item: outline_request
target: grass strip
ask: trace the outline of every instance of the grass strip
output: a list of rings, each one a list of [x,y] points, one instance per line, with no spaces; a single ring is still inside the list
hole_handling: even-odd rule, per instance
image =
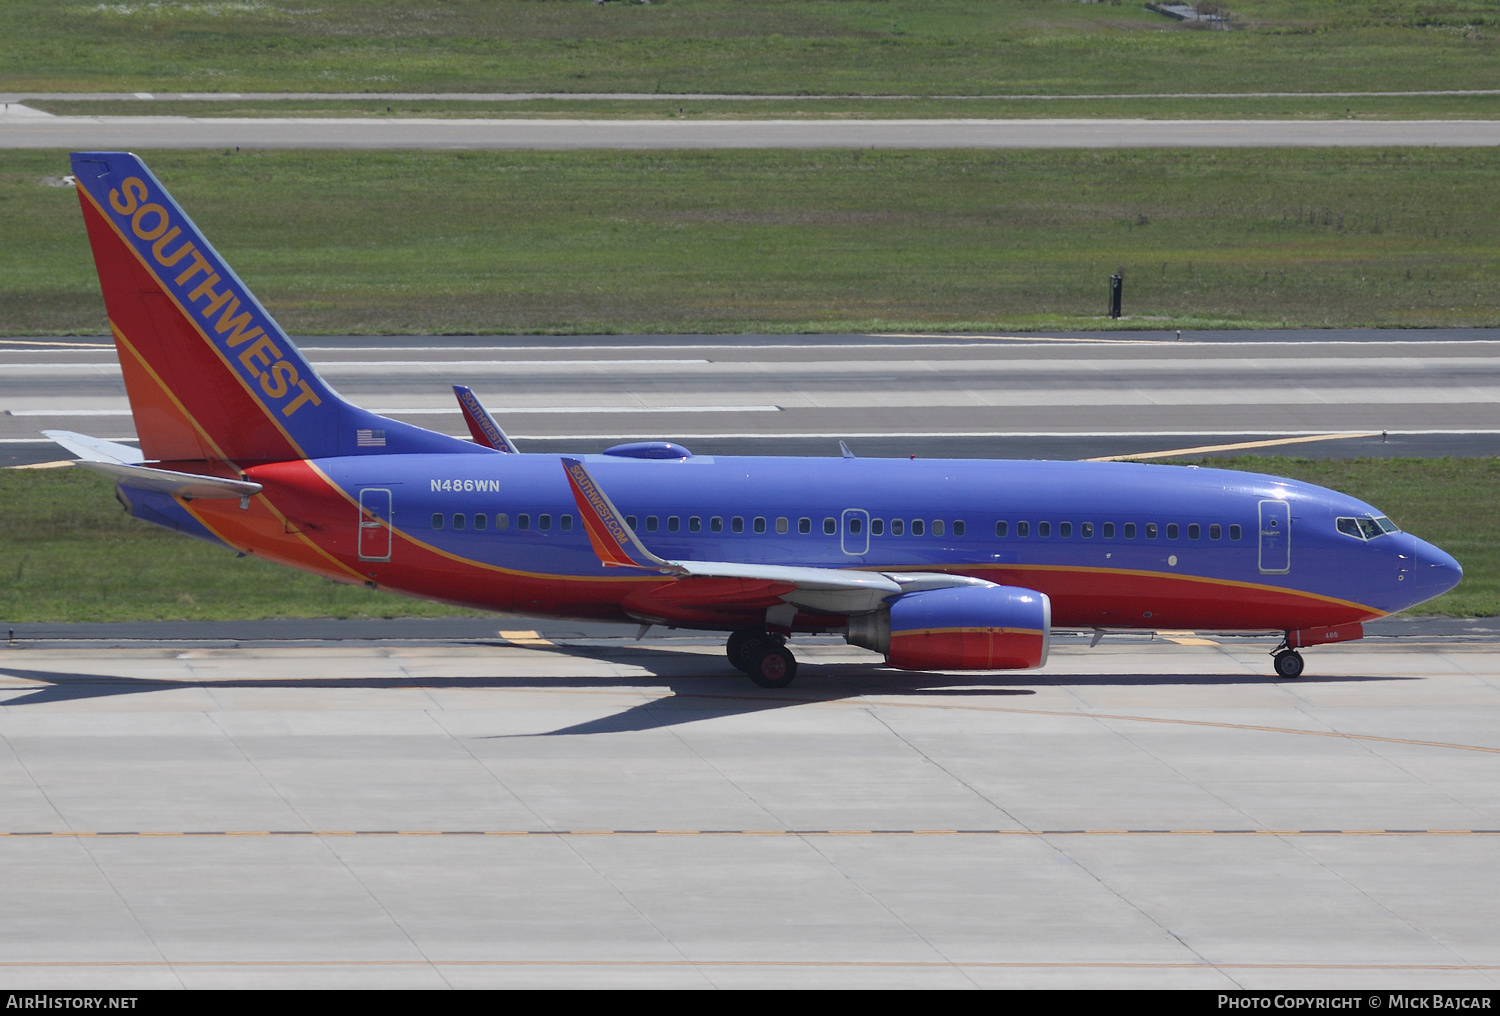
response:
[[[1010,151],[152,152],[146,161],[280,322],[294,333],[505,333],[947,331],[1120,327],[1493,326],[1499,324],[1500,151],[1489,149]],[[0,332],[11,334],[106,334],[107,326],[75,193],[59,183],[69,167],[64,152],[0,152]],[[1108,275],[1125,276],[1124,321],[1106,320]]]
[[[114,501],[110,481],[84,470],[0,470],[0,620],[19,622],[173,620],[249,620],[269,618],[454,616],[472,612],[314,578],[252,557],[236,558],[226,550],[163,530],[125,515]],[[1453,553],[1465,569],[1465,579],[1456,590],[1418,608],[1418,613],[1457,616],[1500,615],[1500,521],[1492,507],[1500,498],[1500,458],[1319,460],[1249,456],[1201,460],[1201,465],[1269,473],[1333,487],[1378,506],[1405,529]]]
[[[1370,120],[1411,119],[1494,119],[1500,116],[1500,95],[1418,96],[1207,96],[1160,98],[897,98],[701,99],[665,97],[650,100],[545,98],[497,101],[465,100],[306,99],[264,100],[240,99],[188,100],[31,100],[28,107],[63,116],[168,116],[237,118],[308,117],[312,118],[659,119],[1036,119],[1040,118],[1173,119],[1347,119]]]
[[[1500,78],[1500,42],[1494,5],[1486,0],[1361,0],[1316,4],[1271,0],[1233,0],[1233,31],[1201,31],[1128,2],[1088,4],[1018,0],[888,0],[878,3],[839,3],[822,0],[658,0],[652,3],[540,3],[529,0],[324,0],[247,0],[243,2],[8,0],[0,51],[0,89],[42,91],[535,91],[793,94],[961,94],[1383,90],[1495,87]]]

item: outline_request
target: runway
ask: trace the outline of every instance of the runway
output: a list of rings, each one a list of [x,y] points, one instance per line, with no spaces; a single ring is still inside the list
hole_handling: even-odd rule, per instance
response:
[[[1179,343],[1168,333],[1110,333],[1015,336],[731,336],[307,337],[298,343],[329,382],[361,406],[448,433],[465,434],[450,385],[470,384],[525,451],[590,451],[628,440],[677,439],[699,454],[838,454],[839,439],[863,456],[1088,458],[1192,449],[1191,456],[1292,451],[1301,456],[1493,455],[1500,451],[1500,329],[1498,330],[1190,333]],[[64,428],[117,440],[135,436],[115,353],[105,339],[0,339],[0,463],[42,462],[64,457],[39,432]]]
[[[0,116],[0,148],[82,150],[219,148],[524,149],[547,150],[579,149],[876,148],[995,148],[1284,147],[1412,146],[1467,147],[1500,145],[1500,120],[1413,120],[1391,121],[1315,120],[974,119],[770,120],[403,119],[170,117],[166,116],[47,116],[19,107],[10,116]]]
[[[1062,637],[1043,673],[952,676],[885,671],[871,655],[823,637],[798,642],[803,674],[790,691],[763,693],[729,669],[717,644],[698,638],[565,637],[502,619],[488,638],[437,646],[376,639],[218,648],[171,641],[98,649],[88,642],[19,643],[0,652],[0,921],[8,948],[0,969],[11,988],[700,986],[924,987],[1495,988],[1500,979],[1494,871],[1500,844],[1499,658],[1491,641],[1419,636],[1317,648],[1300,682],[1271,680],[1264,641],[1122,637],[1096,647]]]

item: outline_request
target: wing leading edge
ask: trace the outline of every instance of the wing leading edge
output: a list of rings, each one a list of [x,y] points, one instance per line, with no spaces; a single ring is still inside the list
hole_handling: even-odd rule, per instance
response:
[[[855,570],[771,565],[748,562],[678,561],[663,559],[647,549],[579,459],[561,459],[587,534],[599,559],[607,567],[627,567],[658,571],[686,583],[696,579],[743,580],[747,594],[747,605],[762,603],[767,583],[787,590],[778,594],[779,601],[810,612],[847,615],[873,612],[889,599],[914,591],[961,586],[991,586],[995,584],[966,576],[927,572],[887,573]]]

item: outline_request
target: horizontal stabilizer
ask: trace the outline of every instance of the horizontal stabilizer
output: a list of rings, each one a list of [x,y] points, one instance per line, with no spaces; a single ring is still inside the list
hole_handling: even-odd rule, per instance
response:
[[[488,447],[503,453],[516,453],[518,449],[483,406],[469,387],[454,384],[453,389],[469,430],[476,444],[483,447]]]
[[[85,461],[133,464],[145,461],[145,456],[140,450],[134,447],[67,431],[57,430],[43,430],[44,435]]]
[[[79,466],[110,477],[118,482],[136,488],[167,493],[188,499],[240,499],[260,493],[262,485],[256,482],[200,475],[138,465],[101,461],[79,461]]]
[[[149,465],[138,465],[140,453],[128,446],[64,431],[45,431],[45,435],[72,452],[85,456],[78,464],[94,473],[101,473],[118,483],[145,491],[156,491],[189,499],[234,498],[250,497],[261,492],[261,485],[250,480],[233,480],[220,476],[203,476],[197,473],[180,473],[176,470],[159,470]],[[113,447],[136,456],[136,462],[122,462],[116,458],[104,458],[106,451],[98,446]]]

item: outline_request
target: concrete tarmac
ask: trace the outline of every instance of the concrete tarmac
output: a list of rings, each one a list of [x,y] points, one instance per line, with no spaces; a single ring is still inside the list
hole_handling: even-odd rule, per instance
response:
[[[898,149],[957,148],[987,149],[1193,147],[1467,147],[1500,145],[1500,120],[1413,120],[1391,121],[1315,120],[974,119],[770,120],[401,119],[176,117],[166,116],[47,116],[18,106],[12,115],[0,117],[0,148],[85,150],[218,148],[415,149],[570,149],[887,148]]]
[[[510,629],[476,644],[200,647],[166,643],[100,650],[83,643],[0,650],[0,926],[7,946],[0,977],[10,988],[743,986],[906,987],[1495,988],[1500,981],[1500,887],[1492,876],[1500,853],[1500,658],[1493,643],[1416,637],[1316,648],[1301,681],[1274,681],[1262,640],[1108,638],[1096,649],[1063,638],[1044,672],[989,675],[901,674],[827,637],[796,642],[804,670],[792,690],[761,692],[729,668],[717,643],[702,638],[564,638]]]
[[[860,455],[1085,458],[1195,449],[1186,455],[1292,452],[1307,457],[1486,455],[1500,454],[1500,330],[1452,329],[1428,332],[1316,331],[1187,334],[1181,342],[1159,334],[1111,333],[1010,336],[715,336],[309,337],[298,341],[321,374],[350,399],[369,409],[452,434],[466,433],[450,385],[470,384],[525,451],[591,451],[634,439],[677,439],[699,454],[835,454],[842,438]],[[44,462],[65,457],[39,433],[64,428],[113,439],[132,439],[134,431],[113,346],[105,339],[0,339],[0,463]]]

